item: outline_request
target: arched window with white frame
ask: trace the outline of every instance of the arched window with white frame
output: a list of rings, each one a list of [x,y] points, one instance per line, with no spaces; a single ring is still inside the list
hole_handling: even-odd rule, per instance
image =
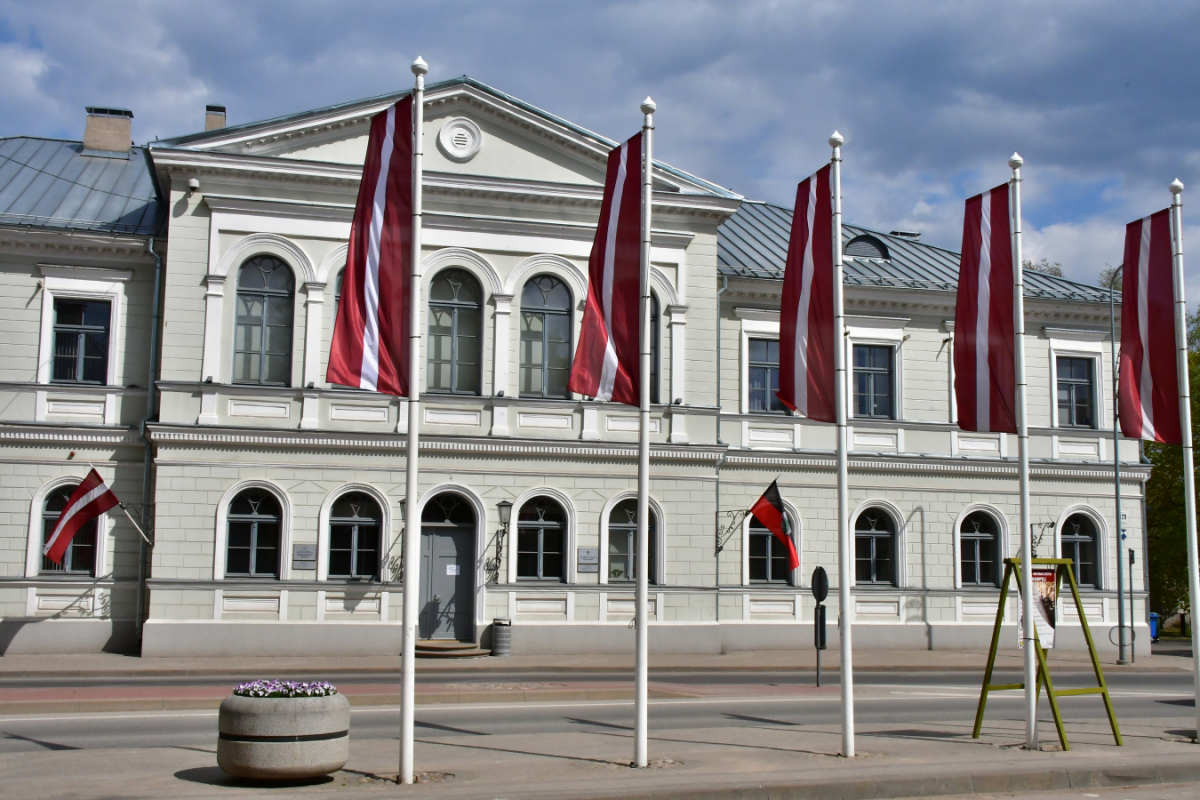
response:
[[[1070,560],[1078,585],[1082,588],[1097,589],[1101,588],[1101,578],[1098,560],[1099,546],[1099,535],[1096,525],[1088,515],[1083,513],[1074,513],[1064,522],[1059,536],[1061,552],[1061,558]]]
[[[539,496],[530,499],[524,503],[518,513],[517,530],[517,580],[543,580],[566,581],[567,515],[561,504],[549,497]]]
[[[750,583],[777,584],[789,584],[792,580],[792,571],[789,566],[789,555],[787,546],[770,530],[751,514],[749,518],[747,546],[747,562],[748,578]],[[799,551],[799,546],[795,539],[795,524],[789,512],[785,512],[783,516],[785,531]]]
[[[329,520],[329,557],[328,577],[336,579],[365,580],[379,580],[383,517],[381,509],[375,499],[363,492],[352,491],[342,495],[332,504]]]
[[[291,268],[275,256],[259,255],[245,261],[238,272],[233,372],[233,383],[287,386],[291,383],[295,280]]]
[[[1000,545],[1001,539],[1001,530],[997,519],[987,511],[977,510],[966,515],[959,527],[960,567],[961,584],[965,587],[976,586],[999,586],[1001,573],[999,568],[1003,558],[1003,551]]]
[[[572,359],[572,295],[566,283],[552,275],[542,274],[530,278],[522,291],[520,337],[520,396],[527,397],[570,398],[570,393],[567,387]]]
[[[483,292],[480,282],[465,269],[450,268],[440,271],[431,282],[429,291],[428,312],[427,392],[479,395],[482,384]]]
[[[227,520],[226,557],[225,577],[278,578],[280,573],[282,526],[282,510],[279,500],[265,489],[251,488],[238,493],[230,503]]]
[[[636,581],[638,506],[637,498],[629,498],[617,504],[609,514],[608,527],[608,549],[607,553],[608,571],[608,581],[612,583]],[[649,556],[650,573],[647,577],[650,584],[656,583],[657,529],[656,516],[651,508],[648,522]]]
[[[891,515],[881,507],[873,506],[862,511],[855,520],[855,583],[862,585],[897,585],[896,555],[897,551],[896,525]]]
[[[73,537],[64,554],[62,564],[57,564],[42,554],[41,558],[40,574],[88,577],[95,577],[98,546],[98,520],[94,519],[82,526]],[[48,494],[43,504],[41,547],[48,541],[78,484],[68,484],[59,487]]]

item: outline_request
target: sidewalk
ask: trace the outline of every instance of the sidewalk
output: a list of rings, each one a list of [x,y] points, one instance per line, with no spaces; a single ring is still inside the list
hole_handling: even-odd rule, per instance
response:
[[[0,658],[0,715],[60,713],[216,709],[234,684],[259,677],[331,678],[353,706],[391,705],[398,702],[399,657],[322,658],[144,659],[113,655],[72,656],[9,656]],[[632,699],[633,660],[629,656],[496,656],[459,660],[418,660],[417,704],[544,702]],[[767,651],[714,655],[652,655],[650,696],[660,698],[722,696],[789,695],[813,690],[807,686],[762,684],[754,675],[765,672],[813,672],[814,654],[789,651]],[[982,651],[896,651],[856,652],[857,674],[915,670],[963,672],[982,679],[987,653]],[[1162,655],[1141,658],[1133,665],[1102,664],[1105,674],[1187,672],[1192,659]],[[1051,675],[1090,674],[1092,668],[1085,652],[1055,651],[1050,658]],[[746,675],[744,682],[726,680],[717,685],[672,682],[671,673],[714,672],[729,676]],[[1023,666],[1018,652],[1003,652],[997,658],[1000,673],[1019,674]],[[832,682],[838,670],[837,652],[825,652],[822,670]],[[5,686],[5,681],[53,680],[53,686]],[[165,683],[137,683],[138,679]]]
[[[1000,718],[985,726],[981,740],[970,739],[970,720],[930,725],[897,720],[889,724],[860,726],[855,760],[839,758],[840,737],[836,727],[794,724],[774,719],[746,718],[745,726],[651,732],[649,769],[636,771],[627,766],[633,749],[629,729],[588,720],[583,708],[577,733],[492,736],[459,730],[457,735],[439,734],[436,728],[419,730],[415,756],[421,783],[408,787],[394,785],[398,745],[394,739],[353,741],[348,766],[325,781],[270,790],[228,778],[215,765],[215,746],[132,750],[52,750],[0,755],[5,793],[12,797],[65,798],[161,798],[336,797],[507,798],[569,800],[727,798],[742,800],[894,798],[987,792],[1033,792],[1082,787],[1177,783],[1200,780],[1200,749],[1170,727],[1180,719],[1161,720],[1162,728],[1125,726],[1126,747],[1115,747],[1105,724],[1069,723],[1072,752],[1057,751],[1049,722],[1042,729],[1044,752],[1021,750],[1022,723]]]
[[[400,656],[181,658],[143,658],[113,654],[0,656],[0,680],[22,678],[133,678],[205,676],[240,678],[340,675],[398,675]],[[417,673],[558,672],[630,672],[634,666],[633,653],[616,655],[532,655],[459,659],[417,659]],[[746,672],[812,671],[815,667],[815,650],[743,651],[724,654],[650,654],[651,671],[715,671]],[[854,654],[855,672],[914,670],[984,672],[987,650],[937,650],[857,649]],[[1111,656],[1100,661],[1105,673],[1190,671],[1191,657],[1172,655],[1138,656],[1136,664],[1117,666]],[[1053,650],[1049,657],[1052,671],[1091,671],[1090,659],[1085,651]],[[1006,648],[997,654],[996,669],[1021,671],[1023,662],[1020,650]],[[822,654],[822,669],[836,670],[840,663],[837,649],[829,649]]]

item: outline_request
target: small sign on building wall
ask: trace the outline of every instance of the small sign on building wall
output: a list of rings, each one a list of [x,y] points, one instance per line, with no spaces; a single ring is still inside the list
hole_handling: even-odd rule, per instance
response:
[[[316,544],[309,544],[293,543],[292,548],[292,566],[293,570],[316,570],[317,547]]]
[[[446,576],[457,576],[460,574],[460,570],[459,565],[455,564],[447,564],[446,567]]]
[[[598,573],[599,569],[599,548],[578,548],[578,556],[577,571],[580,573]]]

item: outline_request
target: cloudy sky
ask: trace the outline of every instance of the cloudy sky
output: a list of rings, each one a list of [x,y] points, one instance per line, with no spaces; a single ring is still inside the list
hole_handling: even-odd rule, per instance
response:
[[[924,241],[959,249],[963,199],[1007,179],[1006,159],[1016,149],[1026,160],[1024,191],[1027,255],[1061,263],[1068,276],[1091,282],[1105,263],[1120,262],[1124,223],[1169,204],[1168,183],[1176,177],[1200,191],[1200,4],[1180,2],[933,2],[740,0],[736,2],[493,0],[489,2],[140,2],[0,2],[0,136],[24,134],[80,138],[85,104],[133,108],[137,141],[199,130],[205,103],[225,103],[234,124],[396,90],[412,83],[407,66],[418,53],[431,64],[431,81],[465,73],[614,139],[631,134],[639,124],[638,102],[649,93],[658,103],[656,152],[662,159],[753,198],[792,205],[795,184],[828,158],[827,137],[835,127],[845,135],[845,207],[848,221],[876,228],[921,230]],[[1200,278],[1190,281],[1190,298],[1200,297]],[[1184,215],[1192,231],[1200,214]]]

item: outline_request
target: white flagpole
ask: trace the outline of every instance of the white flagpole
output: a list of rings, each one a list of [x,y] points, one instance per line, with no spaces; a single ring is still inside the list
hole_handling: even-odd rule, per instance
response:
[[[1020,508],[1021,595],[1024,612],[1021,636],[1024,642],[1024,686],[1026,709],[1026,749],[1039,750],[1037,727],[1036,661],[1032,585],[1032,547],[1029,476],[1028,436],[1026,402],[1027,386],[1025,355],[1025,322],[1023,306],[1023,281],[1020,192],[1020,170],[1024,160],[1015,152],[1008,162],[1012,172],[1010,183],[1010,212],[1012,220],[1012,251],[1014,275],[1014,310],[1016,393],[1016,417],[1018,440],[1018,461]]]
[[[644,768],[648,763],[648,630],[647,606],[648,602],[649,540],[648,525],[650,376],[651,372],[650,313],[651,306],[649,285],[651,238],[652,158],[653,115],[657,105],[648,96],[639,107],[644,114],[643,137],[641,239],[640,272],[640,307],[639,426],[636,565],[636,671],[635,682],[636,712],[635,735],[635,767]],[[619,215],[619,209],[613,208],[611,213]]]
[[[1196,496],[1193,459],[1193,447],[1188,354],[1187,345],[1187,315],[1182,235],[1182,193],[1185,186],[1177,179],[1169,186],[1173,196],[1171,209],[1172,247],[1175,299],[1175,321],[1177,352],[1177,367],[1180,390],[1179,404],[1182,446],[1182,463],[1184,484],[1189,593],[1189,607],[1195,610],[1200,599],[1200,567],[1197,550]],[[1196,708],[1196,729],[1200,733],[1200,658],[1193,658],[1194,691],[1197,699]],[[1193,654],[1200,653],[1200,634],[1193,614],[1192,635]]]
[[[855,757],[853,668],[852,659],[852,628],[854,615],[850,590],[852,578],[853,546],[849,528],[847,401],[847,378],[843,278],[841,188],[840,181],[842,135],[835,131],[827,140],[832,148],[831,175],[833,232],[832,237],[834,268],[834,335],[835,395],[837,438],[838,567],[840,670],[842,711],[842,752],[844,757]]]
[[[410,301],[410,324],[408,425],[406,439],[406,513],[403,543],[403,616],[400,782],[407,785],[414,782],[415,646],[418,635],[418,615],[420,568],[420,516],[418,507],[419,391],[419,367],[421,336],[420,313],[420,282],[422,202],[423,107],[424,78],[429,66],[419,56],[410,67],[416,79],[413,94],[413,175]]]

